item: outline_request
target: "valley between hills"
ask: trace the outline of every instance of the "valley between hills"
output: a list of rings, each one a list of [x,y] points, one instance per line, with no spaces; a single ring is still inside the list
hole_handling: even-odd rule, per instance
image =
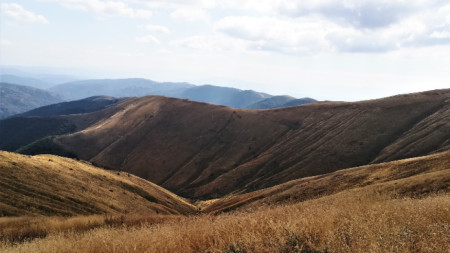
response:
[[[103,97],[47,106],[0,121],[0,166],[0,252],[447,252],[450,242],[450,88],[358,102],[313,102],[305,105],[263,110],[238,109],[182,99],[157,96],[118,99]],[[76,111],[80,104],[89,104],[86,111]]]

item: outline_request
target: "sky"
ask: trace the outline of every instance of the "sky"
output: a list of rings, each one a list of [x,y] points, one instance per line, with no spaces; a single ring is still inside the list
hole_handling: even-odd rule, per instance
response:
[[[118,78],[141,77],[159,81],[176,81],[251,89],[276,95],[288,94],[297,97],[310,97],[321,100],[334,100],[353,101],[377,98],[398,94],[450,87],[450,1],[442,0],[209,0],[2,0],[0,22],[0,66],[17,66],[44,67],[60,74],[69,74],[84,78]]]

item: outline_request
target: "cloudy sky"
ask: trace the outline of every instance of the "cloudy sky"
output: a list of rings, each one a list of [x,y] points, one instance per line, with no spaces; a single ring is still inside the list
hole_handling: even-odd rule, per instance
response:
[[[1,0],[0,65],[53,67],[67,74],[84,75],[88,77],[144,77],[159,81],[185,81],[197,84],[208,83],[267,92],[273,94],[287,94],[299,97],[308,96],[319,99],[355,101],[417,91],[450,87],[450,1],[444,0],[210,0]]]

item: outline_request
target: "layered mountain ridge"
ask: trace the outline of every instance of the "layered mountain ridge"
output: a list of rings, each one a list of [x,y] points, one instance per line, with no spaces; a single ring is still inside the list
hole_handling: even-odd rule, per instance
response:
[[[267,110],[242,110],[179,99],[154,96],[131,98],[100,111],[79,115],[52,117],[59,120],[64,119],[74,126],[72,130],[53,138],[50,143],[82,159],[103,167],[129,172],[149,180],[185,197],[205,199],[236,193],[248,192],[280,184],[293,179],[323,174],[346,168],[430,154],[450,149],[450,90],[437,90],[426,92],[402,95],[381,99],[350,103],[342,102],[320,102],[295,107]],[[16,129],[8,134],[13,137],[15,133],[24,129]],[[8,135],[2,142],[9,142]],[[35,152],[39,149],[28,147]]]

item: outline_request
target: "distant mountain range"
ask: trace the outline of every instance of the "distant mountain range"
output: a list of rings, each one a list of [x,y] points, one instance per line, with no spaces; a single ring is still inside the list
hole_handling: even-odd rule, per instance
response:
[[[196,86],[188,83],[158,82],[146,79],[135,78],[129,79],[115,79],[87,80],[64,83],[48,89],[53,92],[61,95],[68,100],[73,100],[80,99],[92,96],[134,97],[140,97],[148,95],[160,95],[170,97],[183,98],[201,102],[228,106],[234,108],[265,109],[281,107],[286,103],[296,99],[288,96],[275,96],[251,90],[242,90],[234,88],[206,85]],[[298,104],[303,104],[316,101],[312,99],[304,99]],[[263,100],[274,98],[267,101]]]
[[[314,102],[317,100],[309,98],[296,99],[289,96],[276,96],[251,90],[242,90],[234,88],[216,86],[212,85],[203,85],[197,86],[192,84],[179,82],[158,82],[146,79],[139,78],[119,79],[100,79],[76,81],[59,84],[55,86],[51,81],[45,81],[31,77],[25,77],[8,74],[2,74],[0,78],[6,82],[9,86],[3,85],[2,92],[2,102],[0,105],[0,118],[4,118],[15,114],[19,114],[42,106],[65,101],[70,101],[81,100],[75,104],[71,104],[73,113],[90,112],[89,106],[98,106],[91,103],[94,101],[82,100],[90,97],[110,97],[109,102],[113,97],[117,98],[128,97],[140,97],[148,95],[159,95],[169,97],[182,98],[205,103],[228,106],[234,108],[261,109],[267,109],[298,105]],[[68,104],[64,104],[58,109],[54,107],[42,109],[39,113],[43,113],[43,110],[51,114],[48,110],[69,110]],[[70,114],[70,111],[61,112],[59,113]],[[32,94],[33,98],[27,99]],[[12,88],[15,84],[18,87]],[[102,100],[101,104],[107,100]],[[101,100],[97,100],[97,104]]]
[[[151,94],[154,95],[160,95],[176,97],[180,96],[182,92],[190,88],[194,87],[194,85],[186,83],[170,83],[172,82],[161,83],[146,79],[138,78],[132,78],[128,79],[102,79],[86,80],[64,83],[53,87],[48,90],[62,95],[66,100],[75,100],[93,96],[133,97],[139,97]]]
[[[18,84],[16,85],[28,86],[41,89],[47,89],[55,85],[54,83],[47,82],[39,79],[28,77],[17,76],[15,75],[4,74],[0,75],[0,82],[3,83]]]
[[[19,69],[11,67],[4,66],[0,66],[0,81],[3,76],[9,76],[5,78],[31,79],[40,81],[38,83],[44,83],[47,87],[51,87],[62,83],[71,82],[82,79],[76,77],[64,74],[59,72],[60,70],[55,69],[29,68],[21,68]],[[23,84],[23,85],[36,87],[37,88],[45,89],[46,87],[42,86],[34,86],[30,84]],[[18,83],[12,82],[16,84],[22,84]],[[51,86],[47,86],[48,83]]]
[[[174,98],[155,96],[128,98],[91,113],[40,117],[16,117],[0,121],[0,149],[21,152],[27,154],[49,153],[74,157],[91,162],[101,167],[129,172],[151,181],[185,197],[207,199],[234,193],[249,192],[287,182],[294,179],[334,172],[340,169],[432,154],[450,149],[450,106],[448,102],[450,89],[403,95],[380,99],[350,103],[342,102],[318,102],[302,106],[263,110],[243,110]]]
[[[5,83],[0,83],[0,119],[8,117],[17,114],[22,113],[35,108],[51,104],[56,103],[62,102],[63,100],[59,95],[40,89],[27,86]]]

